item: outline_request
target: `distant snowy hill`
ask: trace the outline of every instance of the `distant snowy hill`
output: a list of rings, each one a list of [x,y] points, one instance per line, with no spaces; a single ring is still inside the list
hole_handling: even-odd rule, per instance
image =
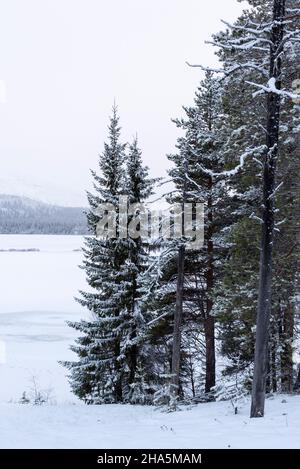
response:
[[[54,182],[46,180],[41,180],[37,181],[33,180],[31,176],[22,174],[18,176],[15,175],[5,174],[5,178],[0,177],[0,194],[11,194],[22,197],[25,197],[46,203],[55,205],[71,207],[77,207],[86,206],[87,201],[84,190],[75,190],[71,187],[62,187]]]
[[[86,221],[83,208],[79,207],[67,207],[49,204],[28,198],[15,195],[4,194],[0,194],[0,234],[86,234],[87,230]]]

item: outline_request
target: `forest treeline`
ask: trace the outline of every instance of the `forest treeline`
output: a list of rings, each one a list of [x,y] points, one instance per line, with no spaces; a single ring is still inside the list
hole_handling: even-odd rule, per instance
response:
[[[214,399],[235,399],[252,391],[251,417],[263,416],[265,393],[295,391],[300,385],[294,360],[294,353],[299,335],[299,293],[300,101],[299,97],[300,13],[298,0],[249,0],[249,7],[234,23],[211,38],[220,61],[219,69],[209,69],[197,64],[206,73],[195,92],[194,104],[183,107],[185,117],[174,119],[174,124],[182,131],[174,153],[167,156],[171,164],[168,176],[175,188],[165,196],[168,203],[205,203],[204,245],[196,251],[187,249],[186,238],[176,239],[157,238],[149,243],[142,239],[96,237],[97,207],[104,202],[117,207],[119,194],[127,194],[130,203],[146,202],[154,192],[156,183],[143,165],[138,140],[126,145],[122,139],[116,106],[110,119],[108,139],[99,160],[99,170],[92,172],[95,192],[87,194],[90,208],[87,218],[93,236],[86,238],[83,264],[90,289],[80,293],[78,301],[91,312],[89,319],[69,324],[81,333],[72,349],[78,356],[77,361],[64,363],[70,369],[70,380],[73,391],[87,403],[113,403],[166,404],[175,409],[178,402],[198,402]]]
[[[88,228],[83,208],[77,207],[65,207],[48,204],[25,197],[10,195],[0,194],[0,234],[59,234],[84,235],[88,233]]]

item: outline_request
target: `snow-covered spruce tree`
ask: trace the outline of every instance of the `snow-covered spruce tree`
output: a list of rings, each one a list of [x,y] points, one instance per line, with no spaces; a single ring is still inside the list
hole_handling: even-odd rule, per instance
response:
[[[272,302],[270,345],[269,357],[270,383],[273,389],[288,392],[292,391],[294,387],[293,352],[299,336],[299,309],[297,303],[297,295],[299,291],[299,270],[300,248],[299,243],[300,209],[300,166],[299,155],[300,149],[297,137],[300,127],[300,107],[289,102],[283,105],[282,118],[282,123],[280,127],[279,142],[278,179],[281,184],[276,195],[277,206],[279,210],[280,218],[276,226],[276,234],[274,242],[274,272],[273,276],[274,290]]]
[[[129,228],[134,223],[133,233],[129,233],[127,240],[127,257],[125,263],[126,284],[125,307],[122,316],[123,323],[122,327],[121,354],[124,358],[125,364],[123,383],[123,398],[125,402],[138,403],[148,403],[152,401],[153,393],[152,361],[148,348],[145,344],[146,324],[150,317],[148,313],[141,308],[142,286],[141,277],[148,266],[149,248],[149,241],[143,237],[143,230],[138,222],[136,226],[135,214],[143,209],[145,202],[153,192],[153,188],[156,181],[148,176],[148,168],[143,166],[141,151],[138,146],[137,138],[135,138],[129,148],[126,165],[126,176],[125,193],[128,198],[128,202],[133,208],[135,204],[142,204],[141,208],[136,205],[133,213],[128,215]],[[136,236],[133,234],[136,229]]]
[[[184,249],[182,297],[182,312],[175,329],[174,321],[178,288],[178,246],[185,246],[187,240],[183,238],[181,244],[173,241],[165,244],[160,258],[156,261],[158,276],[151,300],[150,305],[156,318],[152,326],[152,331],[159,343],[164,342],[169,345],[169,350],[166,346],[166,358],[165,371],[171,363],[174,350],[174,333],[178,334],[176,344],[180,364],[176,387],[180,397],[198,394],[204,391],[209,392],[215,384],[215,320],[212,314],[214,282],[217,280],[218,264],[226,249],[221,235],[225,220],[224,216],[227,211],[225,176],[218,177],[225,165],[223,148],[227,140],[226,119],[222,107],[222,93],[217,81],[208,73],[205,79],[200,85],[196,93],[194,106],[184,108],[187,118],[175,120],[176,125],[183,130],[184,134],[177,142],[178,153],[167,156],[174,166],[169,172],[176,189],[169,198],[169,203],[205,203],[205,218],[204,247],[194,250]],[[202,391],[199,379],[201,364],[195,362],[204,351],[205,385]],[[175,374],[171,365],[171,375]],[[204,343],[203,348],[198,344]],[[202,334],[203,341],[198,334]]]
[[[88,200],[90,207],[87,218],[91,236],[86,237],[85,242],[83,267],[91,290],[86,292],[81,292],[81,296],[78,300],[80,304],[87,308],[91,314],[90,319],[68,323],[82,334],[71,348],[78,356],[79,360],[75,362],[68,362],[64,364],[70,371],[70,383],[75,394],[88,403],[122,402],[123,396],[123,381],[124,375],[121,345],[123,314],[125,301],[124,296],[124,286],[126,279],[123,268],[127,255],[127,250],[122,239],[116,238],[97,238],[97,224],[101,217],[96,213],[100,205],[108,203],[117,210],[119,196],[123,191],[124,187],[123,172],[125,156],[125,144],[120,142],[120,135],[119,118],[115,106],[109,125],[109,138],[99,159],[100,175],[92,170],[94,182],[94,194],[88,192]]]
[[[244,170],[231,180],[231,191],[234,195],[235,207],[233,212],[235,220],[229,231],[229,239],[232,245],[220,291],[220,297],[217,301],[223,352],[226,356],[228,364],[225,370],[226,375],[240,373],[241,380],[246,378],[249,385],[248,374],[244,371],[248,367],[252,368],[254,343],[255,308],[257,301],[258,252],[260,227],[259,209],[261,198],[262,166],[261,157],[247,159],[244,165]],[[267,391],[286,390],[292,388],[292,361],[293,319],[296,309],[295,296],[297,265],[293,260],[297,258],[297,243],[290,237],[297,232],[297,214],[292,216],[298,203],[296,193],[298,172],[297,159],[293,157],[297,125],[295,117],[297,106],[290,100],[283,100],[279,138],[279,156],[277,165],[278,183],[283,182],[275,194],[279,215],[275,214],[275,219],[280,225],[275,229],[273,274],[274,290],[272,302],[267,384]],[[234,80],[230,74],[223,79],[225,94],[225,101],[229,104],[230,127],[240,134],[238,145],[234,145],[233,151],[238,154],[248,145],[261,146],[265,140],[265,99],[263,95],[253,98],[251,89],[245,81],[254,82],[258,80],[256,68],[240,68],[235,70]],[[299,43],[295,43],[287,52],[283,72],[283,81],[285,88],[291,89],[293,80],[297,77],[299,50]],[[243,17],[239,20],[243,25],[245,21],[267,22],[269,11],[261,1],[258,8],[244,13]],[[242,62],[244,51],[221,49],[219,54],[226,70],[232,69],[234,63]],[[249,64],[254,63],[257,58],[257,50],[249,50],[248,55]],[[279,265],[285,262],[288,272],[282,277],[283,269]],[[291,194],[292,190],[294,195],[285,198],[284,193]],[[288,245],[294,247],[289,253]],[[286,222],[282,223],[284,217]]]
[[[176,124],[186,132],[184,137],[178,141],[178,147],[189,154],[189,172],[187,176],[186,191],[186,201],[192,202],[199,201],[205,204],[205,218],[204,247],[198,252],[191,252],[186,254],[186,270],[188,286],[186,295],[189,306],[196,314],[198,324],[202,324],[204,330],[205,350],[205,391],[209,392],[215,385],[215,320],[212,313],[213,305],[213,291],[216,273],[216,261],[220,251],[220,243],[217,239],[222,227],[221,220],[224,214],[225,190],[224,178],[215,177],[213,173],[220,173],[224,167],[224,158],[222,149],[225,142],[225,136],[222,128],[226,119],[222,111],[221,89],[211,73],[207,73],[206,77],[197,90],[194,107],[185,109],[188,118],[184,121],[176,120]],[[180,155],[173,155],[168,158],[175,164],[175,168],[169,172],[179,189],[185,176],[185,170],[180,159]],[[193,277],[198,280],[193,282]]]
[[[296,97],[292,92],[282,89],[282,73],[284,69],[287,52],[299,39],[299,30],[297,22],[299,17],[299,8],[292,8],[294,1],[279,0],[263,1],[263,7],[268,17],[267,21],[260,22],[246,18],[228,26],[231,31],[231,36],[215,37],[214,44],[220,48],[232,52],[231,64],[222,71],[226,74],[233,74],[237,71],[256,70],[258,76],[254,82],[248,81],[250,85],[257,89],[257,94],[266,94],[265,119],[265,127],[266,141],[264,155],[263,176],[262,226],[261,243],[258,304],[257,317],[254,375],[252,391],[251,417],[263,416],[264,412],[265,389],[268,363],[268,338],[271,304],[272,266],[273,255],[274,221],[275,208],[274,203],[274,192],[276,188],[276,165],[278,157],[278,148],[281,106],[283,99]],[[256,1],[249,1],[258,11],[262,5]],[[249,60],[250,52],[255,52],[255,57]],[[238,50],[238,57],[234,54]]]
[[[149,356],[151,356],[151,381],[154,385],[155,391],[153,402],[157,405],[170,405],[175,404],[174,391],[178,388],[170,386],[172,361],[173,331],[173,320],[176,301],[177,252],[175,242],[159,239],[151,246],[152,255],[149,259],[150,264],[143,277],[142,287],[143,297],[143,310],[146,311],[149,319],[146,329],[146,343],[148,347]],[[182,395],[182,389],[179,384],[180,395]]]
[[[143,334],[145,319],[140,309],[139,277],[147,264],[147,248],[144,241],[136,231],[137,237],[131,237],[127,232],[127,223],[134,221],[134,214],[128,215],[128,204],[142,204],[152,192],[154,181],[148,177],[148,169],[142,166],[142,157],[136,138],[129,147],[128,155],[125,154],[125,145],[120,142],[119,118],[115,106],[109,128],[109,139],[99,160],[101,175],[93,172],[95,195],[88,193],[90,208],[88,220],[92,235],[86,238],[85,258],[84,265],[89,285],[97,292],[81,292],[82,296],[78,301],[92,312],[92,320],[72,323],[70,325],[84,334],[71,349],[79,355],[79,362],[69,362],[65,364],[71,371],[71,384],[75,393],[89,403],[122,402],[143,403],[148,402],[153,392],[147,381],[150,367],[146,351],[143,347]],[[98,236],[97,227],[99,220],[99,205],[109,203],[116,214],[116,230],[114,237]],[[121,215],[120,208],[122,203],[124,208]]]
[[[248,374],[244,371],[250,367],[253,361],[254,347],[254,336],[253,331],[257,299],[257,284],[259,257],[259,237],[260,225],[255,215],[260,204],[261,196],[261,173],[262,165],[261,160],[264,149],[263,116],[264,98],[253,100],[252,91],[245,81],[249,76],[250,70],[254,82],[256,75],[256,70],[240,69],[235,71],[234,77],[230,74],[221,78],[220,84],[223,89],[223,101],[224,111],[227,116],[226,125],[229,137],[227,145],[223,148],[224,158],[234,166],[237,162],[238,155],[253,155],[244,160],[241,168],[226,181],[227,188],[229,194],[228,207],[231,217],[227,217],[224,235],[225,240],[228,245],[228,253],[222,264],[222,272],[215,293],[214,312],[219,323],[219,336],[222,354],[226,357],[223,373],[231,380],[241,380],[241,385],[246,376],[248,386]],[[224,64],[224,69],[232,69],[232,50],[220,49],[219,58]],[[222,38],[228,34],[220,33]],[[239,54],[238,50],[235,55]]]
[[[273,277],[274,289],[272,304],[271,332],[275,330],[276,334],[271,335],[271,344],[269,356],[271,377],[270,382],[275,384],[277,389],[285,392],[292,391],[294,387],[293,355],[294,347],[298,340],[299,308],[297,304],[297,294],[299,290],[299,261],[300,255],[299,250],[300,198],[300,164],[299,160],[300,146],[299,136],[300,124],[300,100],[289,100],[283,100],[281,107],[281,121],[279,131],[278,179],[276,197],[278,213],[274,246],[274,273]],[[296,81],[300,79],[300,32],[298,38],[286,52],[284,66],[282,70],[282,81],[285,88],[292,89]],[[298,16],[294,17],[298,1],[293,0],[288,3],[287,15],[293,17],[294,29],[300,31],[300,15],[298,10]]]

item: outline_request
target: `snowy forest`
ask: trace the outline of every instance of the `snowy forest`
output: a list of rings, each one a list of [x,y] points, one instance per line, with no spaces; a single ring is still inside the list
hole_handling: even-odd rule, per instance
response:
[[[297,393],[300,389],[299,355],[300,163],[299,157],[300,105],[300,10],[298,0],[249,0],[249,6],[233,24],[225,23],[225,30],[214,33],[209,42],[217,54],[221,66],[211,69],[202,62],[186,64],[187,71],[204,71],[204,77],[195,91],[193,105],[183,104],[184,117],[171,116],[180,133],[175,152],[166,156],[171,165],[167,178],[153,179],[143,161],[142,144],[137,137],[127,144],[122,137],[122,110],[114,105],[109,121],[107,140],[99,157],[99,166],[92,174],[95,189],[88,192],[89,209],[87,219],[90,235],[85,238],[83,265],[88,286],[78,294],[77,301],[90,312],[89,319],[68,322],[79,334],[72,348],[78,358],[62,363],[68,370],[72,391],[87,404],[104,404],[123,403],[164,406],[175,411],[179,405],[227,399],[236,404],[241,397],[251,395],[251,417],[264,417],[265,396],[272,393]],[[204,245],[196,251],[186,249],[186,239],[165,239],[159,236],[146,243],[142,238],[98,238],[96,230],[99,219],[96,210],[100,203],[111,203],[118,211],[118,197],[125,194],[130,203],[146,203],[157,197],[166,204],[204,203]],[[172,188],[165,191],[166,184],[171,182]]]
[[[84,209],[77,207],[63,207],[45,203],[28,198],[14,195],[6,195],[0,194],[0,234],[70,234],[74,235],[79,234],[87,234],[87,226],[84,214]]]

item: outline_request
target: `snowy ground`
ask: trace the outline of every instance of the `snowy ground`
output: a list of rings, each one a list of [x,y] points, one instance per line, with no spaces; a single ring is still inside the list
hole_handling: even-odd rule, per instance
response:
[[[5,404],[0,405],[1,420],[0,427],[0,444],[2,448],[149,448],[299,448],[300,396],[278,396],[267,401],[267,412],[264,419],[249,419],[249,404],[244,405],[238,414],[234,415],[231,404],[227,402],[201,404],[191,409],[173,413],[163,413],[150,407],[123,405],[88,406],[80,405],[33,406],[27,405]]]
[[[72,299],[80,288],[86,288],[84,274],[78,267],[83,256],[78,250],[82,244],[82,238],[75,236],[0,235],[0,378],[0,447],[5,448],[148,448],[300,448],[300,396],[278,396],[268,399],[266,405],[266,415],[264,419],[249,419],[249,402],[240,406],[238,414],[234,415],[231,402],[223,402],[203,404],[171,414],[149,407],[123,405],[83,406],[70,392],[65,370],[57,361],[74,358],[68,347],[75,339],[75,332],[64,323],[68,319],[78,319],[88,314]],[[23,392],[30,396],[32,392],[32,377],[36,379],[39,390],[50,392],[50,404],[39,406],[18,403]],[[25,249],[34,249],[38,251],[21,252]]]

